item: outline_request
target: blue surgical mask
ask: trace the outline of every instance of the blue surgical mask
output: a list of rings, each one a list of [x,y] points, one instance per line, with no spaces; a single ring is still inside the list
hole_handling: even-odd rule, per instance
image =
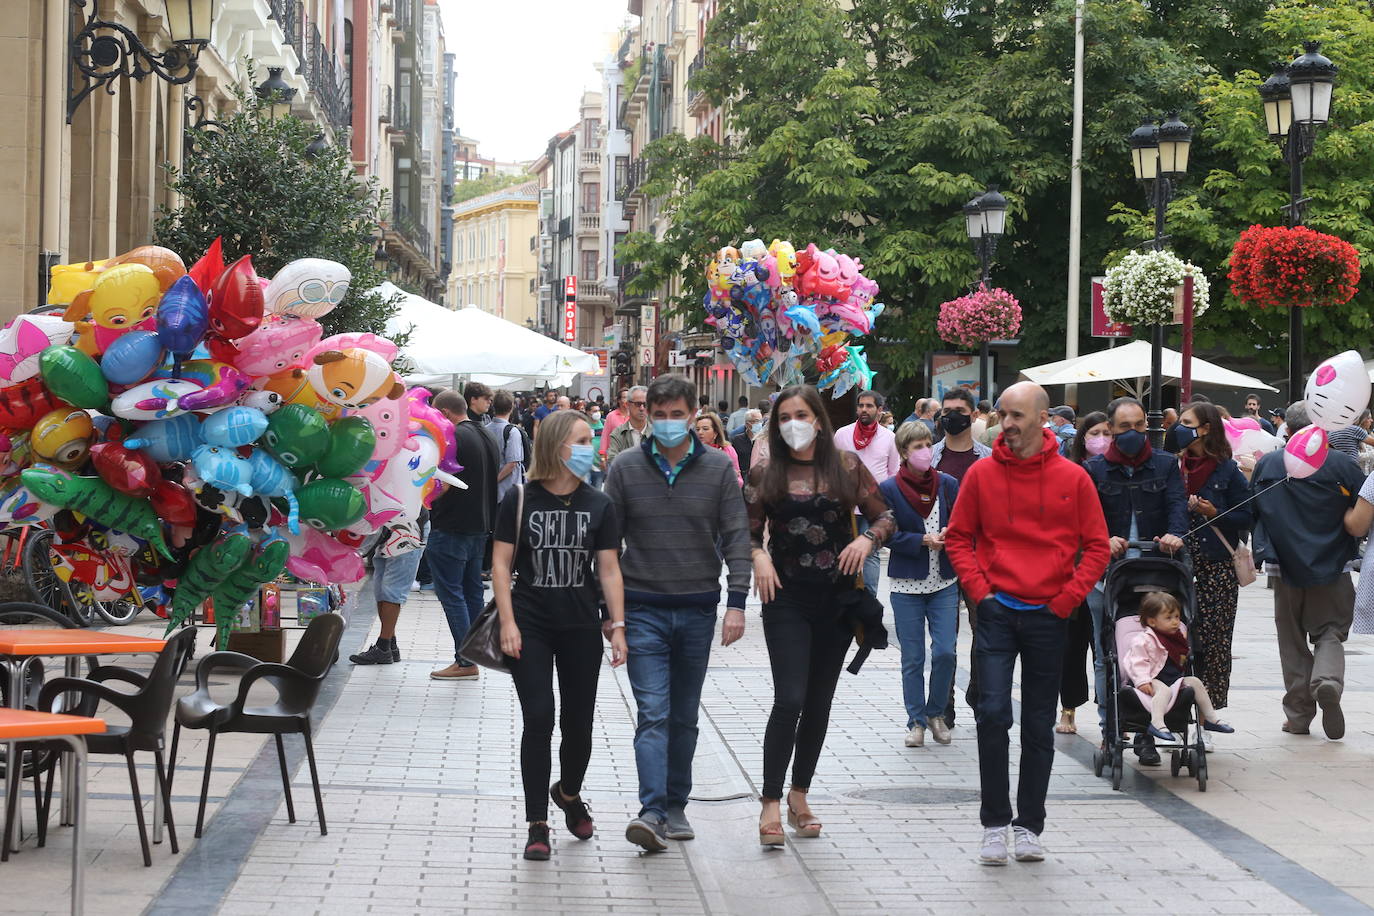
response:
[[[756,436],[760,434],[764,430],[764,425],[762,421],[752,424],[751,429],[751,433]]]
[[[1147,442],[1146,434],[1137,430],[1132,429],[1115,435],[1115,444],[1118,450],[1124,455],[1133,457],[1138,454]]]
[[[562,460],[566,467],[579,478],[585,478],[593,467],[595,456],[595,448],[590,444],[572,444],[570,448],[570,456]]]
[[[688,434],[688,421],[684,419],[654,419],[652,422],[653,436],[662,447],[671,448],[677,446],[685,440]]]

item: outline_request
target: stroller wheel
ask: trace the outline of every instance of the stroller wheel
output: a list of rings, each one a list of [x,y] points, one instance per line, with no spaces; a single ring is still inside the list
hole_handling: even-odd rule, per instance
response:
[[[1098,749],[1093,752],[1093,766],[1095,776],[1100,778],[1103,773],[1105,762],[1105,756],[1102,749]]]
[[[1182,767],[1182,757],[1180,751],[1174,750],[1171,754],[1170,770],[1173,777],[1178,777]]]
[[[1123,775],[1124,766],[1119,758],[1113,762],[1111,773],[1112,790],[1119,791],[1121,786]]]
[[[1207,787],[1208,771],[1205,757],[1200,757],[1198,761],[1197,774],[1198,787],[1200,792],[1205,792]]]
[[[1195,762],[1196,758],[1194,751],[1184,751],[1184,766],[1187,770],[1189,777],[1196,777],[1198,770]]]

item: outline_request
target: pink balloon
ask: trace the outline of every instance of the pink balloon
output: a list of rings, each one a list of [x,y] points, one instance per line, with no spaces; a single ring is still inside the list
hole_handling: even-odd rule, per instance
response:
[[[1291,437],[1285,449],[1284,462],[1286,473],[1293,478],[1301,479],[1311,476],[1322,467],[1329,450],[1326,431],[1314,425],[1306,428]]]

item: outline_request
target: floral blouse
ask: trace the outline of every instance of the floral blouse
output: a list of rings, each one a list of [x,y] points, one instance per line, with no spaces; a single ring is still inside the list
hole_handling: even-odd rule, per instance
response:
[[[817,493],[815,477],[810,463],[794,461],[789,469],[789,498],[782,504],[764,503],[760,489],[767,463],[759,464],[756,458],[750,469],[744,492],[748,512],[752,545],[756,549],[765,549],[765,532],[768,540],[767,548],[782,582],[836,583],[841,577],[838,566],[839,553],[854,539],[853,509],[823,491]],[[857,479],[858,509],[868,521],[878,545],[884,544],[896,529],[895,517],[880,494],[875,479],[855,453],[842,452],[845,469]]]

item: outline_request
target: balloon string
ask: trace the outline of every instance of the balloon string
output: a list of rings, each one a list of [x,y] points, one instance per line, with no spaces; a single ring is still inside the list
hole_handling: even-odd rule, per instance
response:
[[[1200,525],[1186,532],[1183,537],[1187,537],[1210,526],[1219,519],[1263,495],[1272,489],[1292,479],[1291,477],[1284,477],[1260,491],[1255,493],[1231,507],[1217,514]]]

